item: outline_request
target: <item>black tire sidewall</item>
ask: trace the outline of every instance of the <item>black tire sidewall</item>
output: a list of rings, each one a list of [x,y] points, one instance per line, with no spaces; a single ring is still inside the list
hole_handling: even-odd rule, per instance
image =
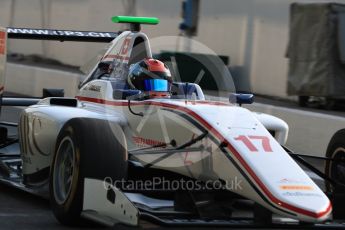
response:
[[[50,193],[50,200],[53,211],[56,217],[60,222],[64,224],[69,225],[77,224],[78,220],[74,218],[82,211],[77,207],[80,207],[82,203],[82,193],[83,186],[81,189],[82,184],[80,179],[80,150],[77,145],[78,142],[74,133],[73,126],[67,125],[61,131],[58,137],[53,160],[50,175],[50,183],[49,187]],[[55,164],[57,156],[57,151],[63,138],[68,137],[66,136],[70,137],[74,144],[75,152],[75,157],[74,168],[75,172],[72,183],[72,188],[69,196],[66,201],[63,205],[58,204],[55,199],[54,192],[53,183],[53,173],[55,169]],[[69,213],[69,216],[65,215],[65,213]]]
[[[336,133],[335,133],[330,142],[327,148],[326,155],[327,158],[332,159],[337,159],[340,157],[338,152],[338,154],[337,154],[334,152],[340,148],[341,148],[345,149],[345,130],[341,130]],[[325,171],[326,175],[332,179],[334,179],[334,165],[335,165],[332,161],[328,161],[326,162]],[[326,186],[327,192],[333,192],[333,190],[331,184],[328,182],[326,182]]]
[[[62,224],[73,226],[82,224],[84,221],[79,217],[82,210],[84,189],[84,182],[85,178],[89,178],[103,180],[110,177],[113,181],[125,179],[127,175],[127,150],[125,137],[120,126],[104,120],[84,118],[76,118],[70,120],[64,125],[59,134],[57,139],[54,156],[51,169],[50,177],[50,181],[53,182],[53,172],[57,154],[56,153],[63,138],[69,136],[74,143],[75,153],[75,157],[74,168],[75,172],[72,184],[72,189],[65,203],[60,205],[55,201],[53,183],[50,183],[49,189],[50,191],[50,201],[55,216]]]

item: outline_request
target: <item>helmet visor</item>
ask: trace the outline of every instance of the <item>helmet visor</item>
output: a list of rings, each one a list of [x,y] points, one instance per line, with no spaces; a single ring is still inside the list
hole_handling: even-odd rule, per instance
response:
[[[156,91],[165,92],[169,91],[169,85],[167,80],[161,79],[145,79],[144,82],[144,91]]]

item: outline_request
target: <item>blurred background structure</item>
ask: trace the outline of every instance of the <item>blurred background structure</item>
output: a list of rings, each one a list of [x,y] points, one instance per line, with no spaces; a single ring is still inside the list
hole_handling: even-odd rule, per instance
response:
[[[193,38],[207,46],[220,55],[228,56],[233,76],[246,88],[250,88],[254,93],[287,98],[286,90],[288,67],[288,60],[285,56],[289,37],[289,8],[291,3],[296,2],[310,3],[314,2],[332,2],[325,0],[247,0],[243,1],[235,0],[200,0],[197,30]],[[144,26],[143,30],[151,38],[171,35],[176,36],[181,33],[182,11],[182,0],[159,1],[155,0],[72,0],[0,0],[0,26],[39,28],[45,28],[102,31],[116,31],[124,29],[123,25],[112,24],[110,16],[119,15],[154,16],[160,18],[161,22],[156,26]],[[105,44],[75,43],[71,42],[63,44],[50,41],[20,41],[10,40],[9,45],[9,53],[36,54],[48,58],[55,59],[68,65],[81,66],[91,58]],[[185,44],[181,44],[177,41],[177,51],[186,51],[199,52]],[[345,0],[332,1],[345,4]]]

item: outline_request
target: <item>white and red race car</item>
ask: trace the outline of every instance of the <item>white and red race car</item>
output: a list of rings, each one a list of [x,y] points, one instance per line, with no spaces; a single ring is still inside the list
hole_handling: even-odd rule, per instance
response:
[[[173,82],[170,95],[163,98],[147,98],[147,92],[120,87],[115,78],[127,73],[129,65],[143,58],[152,58],[149,39],[140,29],[140,24],[157,24],[159,19],[117,16],[113,19],[118,22],[131,23],[131,30],[118,33],[105,33],[101,36],[95,32],[45,30],[44,34],[33,30],[10,28],[2,30],[4,45],[7,38],[110,42],[109,47],[99,61],[103,64],[108,62],[113,66],[112,75],[105,77],[100,70],[101,64],[96,64],[82,84],[76,98],[48,97],[40,100],[3,98],[2,105],[30,105],[22,112],[18,126],[18,140],[7,138],[0,147],[5,148],[17,141],[20,145],[19,154],[0,153],[0,181],[33,193],[49,197],[55,217],[63,224],[72,225],[82,222],[85,218],[110,226],[119,223],[136,226],[144,219],[160,224],[183,226],[187,225],[234,226],[260,226],[264,224],[281,227],[287,223],[296,226],[300,223],[309,223],[314,227],[331,219],[332,207],[330,200],[295,161],[284,146],[289,130],[285,122],[273,116],[254,113],[233,103],[206,100],[202,90],[196,83]],[[237,208],[249,200],[254,204],[254,218],[238,217]],[[252,95],[232,94],[238,104],[252,102]],[[272,218],[272,214],[287,217],[282,221]],[[5,50],[0,58],[5,59]]]

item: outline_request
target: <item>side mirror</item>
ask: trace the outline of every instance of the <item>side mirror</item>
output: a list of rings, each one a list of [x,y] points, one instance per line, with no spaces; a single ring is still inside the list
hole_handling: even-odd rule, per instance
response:
[[[240,105],[241,106],[243,104],[252,104],[254,101],[254,95],[252,94],[247,94],[235,93],[231,93],[229,96],[229,102],[232,103],[236,103]]]

